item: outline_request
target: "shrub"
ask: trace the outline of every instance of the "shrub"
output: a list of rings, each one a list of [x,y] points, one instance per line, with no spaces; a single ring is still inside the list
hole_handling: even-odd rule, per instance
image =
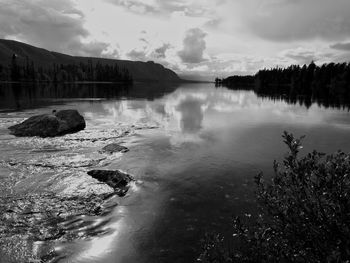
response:
[[[233,225],[234,247],[229,248],[231,252],[225,247],[223,239],[217,236],[213,238],[207,238],[199,261],[206,262],[350,262],[350,156],[340,151],[327,157],[325,154],[314,151],[301,158],[298,158],[302,138],[296,140],[291,133],[284,132],[283,138],[290,151],[281,164],[274,162],[274,176],[269,184],[264,183],[262,174],[256,175],[255,180],[257,188],[256,194],[259,204],[259,214],[254,223],[249,224],[238,217],[234,219]]]

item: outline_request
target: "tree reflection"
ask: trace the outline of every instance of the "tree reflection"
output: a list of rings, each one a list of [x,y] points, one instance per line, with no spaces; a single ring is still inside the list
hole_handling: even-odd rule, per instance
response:
[[[89,99],[110,99],[126,97],[127,98],[145,98],[149,100],[161,97],[165,94],[172,92],[178,87],[177,84],[144,83],[131,85],[132,84],[114,83],[87,83],[0,83],[0,109],[17,110],[53,104],[53,101],[69,99],[80,99],[84,98]]]

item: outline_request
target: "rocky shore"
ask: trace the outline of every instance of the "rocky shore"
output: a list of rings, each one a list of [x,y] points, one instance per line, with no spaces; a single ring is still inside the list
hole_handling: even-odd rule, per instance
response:
[[[86,126],[84,117],[75,110],[63,110],[46,114],[36,115],[9,127],[10,134],[15,135],[9,142],[16,149],[23,149],[23,154],[17,155],[8,154],[8,159],[0,161],[0,167],[15,176],[6,178],[2,183],[8,190],[0,194],[0,247],[0,256],[13,257],[20,263],[25,259],[46,261],[60,257],[49,244],[97,236],[105,234],[104,226],[109,220],[110,213],[125,196],[134,180],[133,176],[116,169],[106,169],[107,165],[129,151],[127,147],[120,145],[121,139],[132,134],[138,127],[133,126],[107,130],[95,129],[91,127],[85,131]],[[41,249],[34,250],[35,242],[43,242]],[[14,251],[12,245],[18,244],[21,239],[21,248]]]

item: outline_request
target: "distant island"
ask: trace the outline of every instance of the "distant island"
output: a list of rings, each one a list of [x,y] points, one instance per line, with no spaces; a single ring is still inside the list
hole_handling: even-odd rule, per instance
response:
[[[180,82],[182,81],[175,72],[159,64],[152,61],[147,62],[111,59],[104,58],[84,57],[72,56],[47,50],[16,41],[0,39],[0,81],[37,81],[60,82],[95,81],[102,82],[121,82],[130,83],[134,81],[141,82]]]
[[[293,65],[286,68],[279,68],[265,69],[258,71],[254,76],[232,76],[222,79],[216,78],[215,82],[217,86],[225,86],[231,89],[246,89],[253,90],[260,95],[279,95],[291,97],[304,96],[313,99],[331,100],[346,103],[350,103],[350,63],[330,63],[317,66],[313,61],[310,64],[301,66],[297,65]]]

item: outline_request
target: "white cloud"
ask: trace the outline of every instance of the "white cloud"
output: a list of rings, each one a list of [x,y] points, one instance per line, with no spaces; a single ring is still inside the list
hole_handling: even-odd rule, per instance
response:
[[[202,29],[196,28],[192,28],[194,29],[189,29],[186,33],[186,35],[183,41],[183,49],[177,53],[181,59],[183,61],[181,62],[193,64],[194,63],[199,63],[205,60],[203,56],[204,55],[204,51],[206,48],[206,44],[205,39],[206,33],[201,30]]]
[[[213,10],[215,6],[224,1],[220,0],[105,0],[117,6],[119,6],[124,8],[128,11],[140,14],[151,15],[163,16],[167,16],[175,12],[181,12],[188,16],[198,17],[199,16],[204,16],[212,14]]]
[[[131,50],[131,51],[127,53],[127,55],[130,59],[138,61],[147,61],[147,56],[145,51],[143,50],[138,50],[135,49]]]
[[[280,56],[283,57],[287,58],[287,63],[288,65],[292,63],[295,64],[308,64],[312,61],[320,63],[325,63],[330,62],[334,60],[334,53],[329,50],[328,48],[323,48],[319,49],[317,48],[303,47],[299,47],[297,48],[284,50],[280,52]]]

